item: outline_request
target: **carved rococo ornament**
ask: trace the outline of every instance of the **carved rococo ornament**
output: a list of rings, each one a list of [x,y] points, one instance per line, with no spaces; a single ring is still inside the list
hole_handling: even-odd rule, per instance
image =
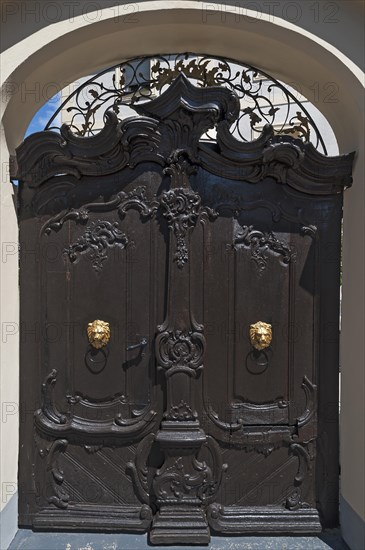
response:
[[[267,266],[267,258],[265,254],[265,250],[269,250],[281,256],[282,262],[286,265],[296,259],[296,253],[287,244],[280,240],[278,238],[272,231],[268,232],[262,232],[256,229],[252,226],[242,226],[235,237],[233,247],[236,251],[241,244],[251,249],[251,257],[257,268],[259,277],[261,276]]]
[[[66,436],[78,437],[83,436],[87,436],[92,429],[93,435],[93,441],[98,437],[103,440],[108,437],[116,436],[122,439],[129,439],[150,429],[153,422],[156,416],[156,412],[150,404],[136,415],[132,413],[132,418],[122,417],[121,413],[101,421],[88,418],[86,413],[85,417],[74,414],[72,408],[65,413],[61,413],[56,406],[54,398],[54,389],[57,379],[57,372],[54,368],[46,377],[42,385],[42,395],[41,408],[35,411],[34,416],[35,424],[40,433],[53,437]],[[65,400],[71,405],[81,402],[80,396],[65,396]]]
[[[305,375],[301,386],[305,393],[306,399],[306,404],[305,409],[301,415],[296,418],[296,426],[279,428],[277,433],[271,429],[269,431],[263,430],[259,432],[249,432],[245,431],[245,424],[244,415],[251,417],[253,413],[258,414],[261,419],[268,413],[271,422],[275,415],[276,420],[282,421],[287,418],[287,414],[290,403],[282,399],[267,403],[261,404],[257,404],[246,402],[239,402],[234,404],[231,409],[233,418],[232,422],[226,422],[220,419],[218,414],[214,410],[204,395],[204,406],[207,418],[211,423],[212,428],[216,427],[221,431],[225,431],[230,433],[230,441],[240,446],[244,445],[273,443],[278,441],[290,443],[294,434],[306,441],[316,436],[316,406],[317,386],[310,381]],[[276,416],[280,411],[284,412],[286,416]],[[256,419],[255,423],[259,423]]]
[[[104,203],[91,203],[78,210],[74,210],[51,217],[40,231],[48,235],[53,231],[59,231],[66,221],[71,220],[84,224],[89,220],[89,212],[102,210],[107,212],[116,208],[121,219],[125,217],[128,210],[133,209],[138,211],[143,219],[154,218],[160,209],[175,237],[176,243],[176,251],[174,255],[174,259],[181,270],[188,261],[188,248],[187,241],[189,229],[193,229],[200,218],[207,217],[212,220],[219,215],[214,209],[201,205],[201,196],[188,188],[174,188],[164,192],[158,197],[151,200],[147,198],[146,187],[139,187],[130,193],[121,192],[111,201]],[[123,249],[135,244],[129,239],[126,234],[119,230],[118,223],[111,224],[110,222],[98,220],[90,225],[82,236],[65,250],[66,255],[72,263],[78,262],[79,255],[89,251],[93,267],[97,272],[101,270],[107,257],[108,248],[117,247]],[[179,177],[186,176],[186,172],[179,172]]]
[[[64,252],[72,263],[77,262],[79,255],[89,252],[90,257],[93,269],[98,272],[102,270],[103,264],[107,258],[107,252],[109,248],[116,247],[124,249],[129,245],[133,244],[123,232],[119,230],[117,222],[111,223],[107,221],[98,220],[90,225],[82,236],[78,238],[76,242],[70,245]]]
[[[149,201],[146,195],[146,187],[140,186],[129,192],[120,191],[113,200],[105,202],[95,202],[85,204],[82,208],[63,211],[47,220],[41,230],[41,234],[49,235],[53,231],[57,232],[63,227],[64,223],[70,220],[83,225],[89,221],[89,216],[90,212],[109,212],[116,209],[122,221],[129,209],[134,209],[138,211],[142,219],[154,218],[159,205],[156,200]],[[118,225],[107,222],[98,222],[86,230],[92,232],[99,229],[99,223],[104,225],[100,226],[101,235],[97,235],[102,238],[104,229],[112,230],[112,235],[116,240],[121,239],[121,245],[124,241],[126,247],[128,238],[119,234]],[[85,241],[91,245],[93,241],[92,234],[86,238],[84,233]],[[79,251],[72,247],[71,254]],[[108,237],[110,241],[109,235],[104,235]]]
[[[190,405],[189,405],[182,399],[179,404],[171,406],[169,410],[164,414],[164,419],[174,421],[193,421],[197,420],[198,416],[197,412],[192,409]]]
[[[154,491],[160,504],[173,503],[182,503],[188,498],[199,501],[205,501],[205,494],[209,495],[210,489],[214,483],[214,479],[212,470],[205,461],[199,461],[197,458],[193,457],[190,464],[186,464],[185,457],[181,456],[176,458],[172,464],[166,465],[157,471],[153,484]]]
[[[195,227],[198,220],[201,216],[207,215],[212,219],[219,215],[208,207],[201,207],[201,196],[189,189],[181,188],[174,188],[161,194],[160,202],[163,210],[163,214],[167,221],[169,227],[174,233],[176,241],[176,251],[174,255],[174,260],[176,261],[179,268],[183,268],[188,259],[188,248],[186,240],[189,230]]]
[[[176,188],[163,193],[161,197],[161,203],[163,210],[163,214],[167,221],[169,228],[174,232],[176,240],[176,250],[174,258],[179,268],[182,268],[188,260],[188,248],[185,240],[188,230],[194,227],[199,216],[201,200],[200,196],[192,191],[181,188]]]
[[[56,439],[52,444],[47,457],[47,465],[48,483],[53,493],[48,498],[48,502],[60,509],[65,509],[69,506],[70,495],[68,494],[63,486],[64,476],[63,472],[58,463],[60,454],[65,452],[69,442],[65,439]]]
[[[303,501],[303,483],[307,480],[308,472],[311,467],[311,458],[306,448],[306,446],[300,443],[292,443],[289,448],[289,452],[290,452],[298,457],[298,469],[294,479],[294,486],[288,497],[286,498],[285,507],[290,510],[295,510],[302,507],[309,507],[309,505]]]
[[[202,332],[194,331],[165,330],[156,336],[156,357],[159,366],[166,370],[166,376],[170,376],[175,373],[180,372],[184,372],[195,378],[203,367],[203,359],[206,342]]]
[[[126,472],[132,478],[133,484],[139,499],[143,503],[149,503],[151,494],[154,493],[159,504],[169,503],[174,504],[195,503],[195,505],[211,502],[214,498],[221,485],[222,477],[229,467],[223,462],[219,446],[212,436],[206,436],[202,446],[210,457],[209,463],[199,457],[201,451],[196,455],[188,453],[183,456],[170,456],[167,462],[158,470],[151,484],[148,475],[147,461],[151,446],[155,438],[155,434],[149,433],[138,445],[135,460],[127,463]]]

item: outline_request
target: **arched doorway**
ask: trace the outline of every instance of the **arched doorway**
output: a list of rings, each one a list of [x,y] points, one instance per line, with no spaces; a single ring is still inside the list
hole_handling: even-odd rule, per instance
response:
[[[360,81],[350,63],[323,41],[327,39],[321,25],[316,24],[310,30],[323,38],[317,41],[300,29],[294,29],[285,21],[256,19],[254,33],[251,22],[242,17],[238,28],[235,12],[230,15],[228,5],[226,11],[227,15],[223,25],[218,13],[202,25],[201,14],[187,3],[180,3],[177,11],[175,4],[169,16],[160,5],[158,17],[148,16],[147,30],[159,29],[168,31],[146,34],[144,11],[152,9],[146,4],[139,9],[141,16],[138,22],[143,30],[137,41],[134,27],[119,29],[127,41],[120,40],[112,15],[108,29],[103,19],[99,34],[93,32],[93,41],[84,46],[88,34],[82,31],[75,43],[70,35],[83,26],[79,21],[64,26],[63,30],[54,24],[51,41],[49,36],[38,46],[46,47],[36,55],[27,47],[17,55],[17,67],[27,51],[28,60],[13,73],[15,83],[23,81],[32,86],[34,81],[41,83],[53,81],[52,70],[56,70],[62,78],[73,79],[85,70],[78,63],[77,51],[90,68],[103,66],[114,61],[111,56],[121,47],[129,56],[147,52],[146,40],[153,51],[173,51],[177,35],[184,43],[181,50],[191,49],[202,50],[195,41],[210,45],[210,52],[222,48],[219,53],[237,58],[241,57],[290,82],[312,79],[321,85],[335,80],[341,87],[340,101],[336,104],[321,104],[336,131],[342,152],[358,148],[360,152],[355,168],[355,182],[363,171],[362,151],[363,125],[360,109],[362,93]],[[362,187],[357,185],[345,201],[344,298],[342,337],[343,364],[347,366],[344,373],[342,417],[344,425],[343,431],[342,490],[346,498],[361,515],[361,481],[363,460],[361,443],[350,428],[355,420],[363,417],[363,399],[361,379],[363,372],[358,366],[362,363],[362,346],[351,326],[361,327],[363,322],[362,311],[360,307],[362,293],[361,252],[363,248],[359,240],[363,234]],[[17,103],[17,98],[11,93],[13,109],[10,104],[4,122],[7,141],[11,154],[21,138],[22,131],[18,132],[19,121],[26,125],[29,120],[32,100]],[[16,370],[11,369],[2,386],[10,397],[16,387]],[[12,264],[9,258],[7,264],[3,265],[7,281],[6,292],[8,297],[16,292],[11,283],[15,278],[10,273]],[[10,344],[16,340],[16,330],[5,349],[11,363],[17,355],[16,348]],[[16,431],[16,416],[12,415],[5,427],[12,435],[9,440],[17,442],[13,435]],[[7,241],[15,241],[14,227],[9,224],[11,208],[7,208]],[[12,308],[7,318],[16,318],[16,299],[8,303]],[[261,37],[260,47],[250,48],[250,41],[256,37]],[[153,46],[157,38],[166,41],[163,48]],[[288,60],[285,51],[287,43],[291,45],[292,56]],[[173,20],[178,26],[178,34],[168,27]],[[68,56],[68,46],[73,47],[74,56]],[[136,45],[146,50],[142,52],[135,51]],[[68,39],[60,40],[66,29]],[[217,43],[216,34],[218,29],[221,40]],[[45,63],[48,55],[53,59],[49,64]],[[104,47],[106,38],[111,41],[108,47]],[[359,242],[358,250],[353,247],[353,242]],[[51,51],[46,45],[52,41]],[[8,446],[8,457],[13,448]],[[134,51],[127,51],[133,45]],[[6,478],[13,479],[11,473]]]
[[[40,406],[22,427],[20,465],[20,524],[37,528],[95,528],[96,517],[98,530],[149,531],[152,544],[208,544],[211,529],[219,533],[312,533],[337,524],[337,500],[329,495],[338,482],[338,428],[333,416],[329,423],[325,403],[336,399],[338,343],[322,336],[332,327],[334,334],[339,321],[339,260],[342,192],[351,182],[352,155],[330,158],[316,151],[326,145],[308,112],[279,82],[271,81],[267,89],[284,91],[288,104],[275,136],[273,124],[266,124],[256,140],[246,139],[261,120],[272,122],[280,110],[263,92],[263,76],[253,67],[241,67],[237,62],[188,54],[124,62],[111,88],[95,79],[75,92],[71,126],[63,125],[59,133],[48,130],[31,135],[17,150],[21,255],[21,308],[24,325],[39,328],[38,338],[21,340],[21,400],[28,410],[40,398]],[[105,126],[97,133],[95,113],[103,109]],[[324,259],[331,238],[332,265]],[[122,116],[126,107],[142,116]],[[291,101],[301,110],[291,116]],[[31,262],[29,250],[40,251]],[[316,147],[308,141],[312,130]],[[85,486],[92,490],[92,497],[84,493]],[[49,246],[58,253],[49,258]]]

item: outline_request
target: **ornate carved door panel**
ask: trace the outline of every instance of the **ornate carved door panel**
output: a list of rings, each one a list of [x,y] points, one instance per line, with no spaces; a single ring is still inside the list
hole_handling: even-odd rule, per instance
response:
[[[197,88],[182,73],[161,96],[134,107],[141,115],[121,121],[108,112],[104,129],[93,137],[76,137],[69,129],[32,135],[16,151],[20,184],[19,214],[21,249],[21,389],[24,416],[21,428],[20,483],[20,524],[37,528],[149,531],[152,543],[209,543],[210,529],[219,533],[314,532],[337,522],[337,436],[338,302],[342,189],[351,183],[352,155],[330,159],[319,154],[311,144],[286,136],[275,136],[268,125],[257,141],[241,143],[228,131],[240,112],[236,93],[222,87]],[[200,139],[210,127],[217,131],[215,144]]]

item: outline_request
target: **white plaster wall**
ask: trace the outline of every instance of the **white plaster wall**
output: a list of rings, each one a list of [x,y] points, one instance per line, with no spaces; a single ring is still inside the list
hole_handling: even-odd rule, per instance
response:
[[[365,320],[365,296],[364,287],[365,277],[364,262],[365,240],[365,183],[364,179],[365,169],[363,153],[365,149],[364,130],[358,129],[358,143],[356,147],[359,153],[354,173],[354,185],[350,192],[345,193],[344,208],[343,269],[342,314],[342,322],[340,347],[341,375],[340,453],[341,467],[341,494],[363,520],[365,520],[365,377],[365,352],[364,348]]]
[[[19,400],[18,384],[19,368],[18,337],[19,333],[18,288],[18,236],[17,223],[13,200],[13,192],[12,187],[9,183],[9,156],[4,137],[3,131],[1,127],[0,161],[1,175],[0,199],[1,203],[0,220],[1,256],[0,273],[0,295],[1,303],[0,322],[1,336],[0,359],[0,369],[1,416],[0,420],[1,432],[1,462],[0,466],[1,492],[1,511],[17,491],[18,435],[18,422]]]
[[[1,79],[11,78],[1,102],[7,147],[2,139],[2,167],[7,161],[7,149],[12,153],[21,140],[29,121],[43,102],[69,82],[126,58],[147,54],[190,50],[235,58],[257,66],[281,80],[301,85],[305,96],[312,100],[313,85],[318,92],[315,103],[330,122],[335,132],[341,153],[358,150],[354,173],[354,187],[345,193],[345,211],[343,304],[341,346],[342,380],[341,458],[342,464],[342,495],[361,518],[365,520],[364,475],[364,411],[364,301],[364,202],[364,83],[362,70],[364,61],[364,2],[348,0],[334,3],[340,9],[335,13],[326,13],[323,1],[312,3],[318,6],[317,19],[306,1],[292,2],[302,9],[299,18],[290,12],[287,1],[257,2],[253,11],[244,10],[245,2],[231,7],[227,4],[177,1],[139,2],[132,4],[103,1],[105,9],[89,14],[86,9],[90,2],[79,2],[71,20],[63,20],[69,13],[69,2],[51,2],[60,8],[52,24],[47,17],[28,16],[20,9],[3,17],[3,43],[5,47],[1,57]],[[2,399],[17,402],[18,369],[17,335],[13,334],[2,346],[2,364],[1,385]],[[3,320],[17,323],[17,267],[14,253],[1,267],[2,314]],[[5,442],[2,458],[2,474],[5,481],[15,482],[17,448],[16,417],[13,413],[2,425]],[[1,210],[2,243],[16,241],[15,211],[11,208],[10,186],[6,172],[2,169]],[[328,83],[334,83],[339,87],[334,101],[328,101]],[[31,5],[37,2],[12,2],[13,6]],[[273,8],[286,19],[272,16]],[[78,16],[77,11],[83,9],[85,14]]]

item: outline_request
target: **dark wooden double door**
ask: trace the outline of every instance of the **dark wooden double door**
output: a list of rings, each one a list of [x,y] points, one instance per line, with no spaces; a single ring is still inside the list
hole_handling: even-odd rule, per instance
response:
[[[338,314],[340,231],[343,186],[349,183],[352,157],[324,158],[310,145],[288,137],[274,136],[269,126],[255,143],[239,143],[228,131],[239,110],[236,94],[222,88],[197,89],[182,74],[161,97],[139,106],[141,116],[120,123],[112,113],[107,116],[105,128],[93,138],[77,138],[65,127],[59,135],[48,131],[29,137],[16,152],[20,182],[19,213],[21,252],[21,382],[20,525],[36,528],[150,532],[151,543],[209,543],[210,533],[310,533],[337,522],[338,449],[337,440]],[[249,328],[259,322],[271,325],[271,336],[263,349],[256,349]],[[97,348],[86,330],[94,320],[110,324],[103,345]],[[200,137],[212,126],[218,130],[216,143],[203,142]]]

